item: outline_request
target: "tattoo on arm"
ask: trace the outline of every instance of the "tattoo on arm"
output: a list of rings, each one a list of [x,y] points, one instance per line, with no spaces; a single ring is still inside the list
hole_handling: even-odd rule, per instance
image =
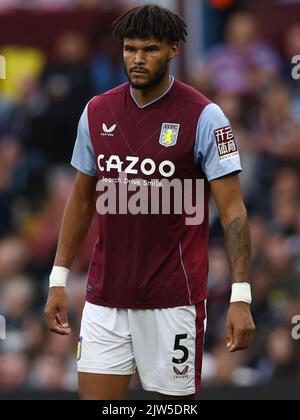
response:
[[[243,224],[240,218],[237,218],[229,224],[225,229],[225,243],[227,252],[229,259],[232,274],[233,278],[233,282],[251,282],[251,243],[249,226],[246,220]]]

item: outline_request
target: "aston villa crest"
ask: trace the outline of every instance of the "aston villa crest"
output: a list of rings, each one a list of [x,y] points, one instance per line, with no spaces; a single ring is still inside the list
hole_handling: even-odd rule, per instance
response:
[[[165,147],[172,147],[176,145],[177,144],[178,136],[179,136],[180,124],[167,123],[163,123],[161,132],[160,137],[160,144]]]

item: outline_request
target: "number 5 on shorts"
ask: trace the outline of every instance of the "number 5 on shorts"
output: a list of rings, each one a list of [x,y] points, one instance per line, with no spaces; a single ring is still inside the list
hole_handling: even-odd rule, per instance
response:
[[[188,335],[186,334],[182,335],[176,335],[175,339],[174,350],[174,351],[179,350],[183,352],[183,358],[178,358],[180,359],[173,358],[172,361],[173,363],[178,364],[182,364],[186,362],[188,360],[189,356],[189,352],[188,348],[180,344],[180,341],[188,338]]]

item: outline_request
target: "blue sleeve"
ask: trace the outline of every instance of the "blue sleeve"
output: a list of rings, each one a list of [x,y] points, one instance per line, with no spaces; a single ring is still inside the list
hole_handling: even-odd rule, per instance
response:
[[[75,145],[71,162],[72,166],[79,171],[89,176],[96,177],[97,175],[97,170],[96,157],[93,148],[90,136],[89,126],[88,119],[88,104],[83,113],[79,122],[78,129],[77,137]]]
[[[229,121],[224,114],[220,107],[215,104],[210,104],[203,111],[199,119],[196,136],[195,151],[195,157],[196,163],[200,165],[209,182],[235,172],[241,172],[242,168],[241,167],[240,158],[236,142]]]

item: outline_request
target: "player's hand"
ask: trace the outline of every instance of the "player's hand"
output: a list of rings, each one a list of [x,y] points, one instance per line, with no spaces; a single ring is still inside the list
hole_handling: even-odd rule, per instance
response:
[[[243,302],[231,303],[228,313],[226,331],[226,336],[227,348],[229,352],[235,352],[244,350],[250,348],[253,343],[255,338],[256,330],[251,313],[250,306],[249,304]]]
[[[49,293],[47,302],[44,313],[46,317],[48,325],[49,330],[60,335],[70,335],[71,331],[68,321],[67,314],[68,298],[65,287],[54,287],[49,289]]]

